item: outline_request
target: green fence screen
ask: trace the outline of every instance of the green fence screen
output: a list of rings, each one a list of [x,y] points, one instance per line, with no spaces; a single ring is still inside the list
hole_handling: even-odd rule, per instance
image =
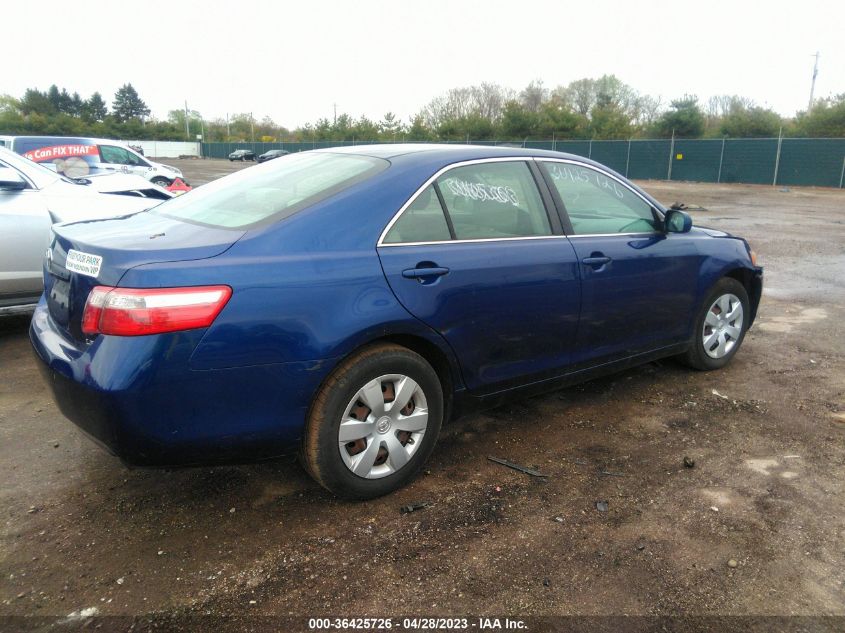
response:
[[[515,146],[569,153],[590,158],[632,179],[652,179],[682,181],[818,186],[843,188],[845,177],[845,139],[808,139],[785,138],[780,139],[704,139],[618,140],[470,141],[474,144]],[[250,149],[259,154],[271,149],[282,149],[292,152],[334,147],[372,144],[359,141],[316,141],[312,142],[243,143],[202,143],[202,154],[208,158],[225,158],[236,149]]]

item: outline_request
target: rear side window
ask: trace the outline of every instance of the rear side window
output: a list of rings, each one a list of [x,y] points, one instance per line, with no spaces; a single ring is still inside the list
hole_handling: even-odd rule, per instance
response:
[[[524,161],[480,163],[452,169],[440,177],[437,182],[454,229],[456,239],[487,239],[551,235],[551,228],[548,217],[535,182],[528,166]]]
[[[442,241],[450,240],[451,238],[447,222],[442,208],[433,186],[432,184],[420,193],[410,206],[406,209],[387,234],[383,243],[404,243]]]
[[[346,188],[367,179],[387,168],[389,162],[378,158],[317,152],[303,152],[285,157],[285,161],[272,161],[240,171],[197,188],[158,206],[151,212],[178,219],[223,228],[246,228],[260,223],[281,220]]]
[[[562,200],[575,235],[651,232],[658,229],[658,224],[652,207],[630,189],[617,181],[598,171],[584,166],[566,163],[544,162],[543,165]]]

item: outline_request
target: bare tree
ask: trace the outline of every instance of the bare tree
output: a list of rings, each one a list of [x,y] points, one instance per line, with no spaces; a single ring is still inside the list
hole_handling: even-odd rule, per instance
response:
[[[535,113],[539,111],[543,103],[548,99],[549,91],[543,85],[543,80],[536,79],[532,81],[520,92],[519,97],[520,102],[527,111]]]
[[[753,100],[749,98],[736,95],[717,95],[709,98],[705,107],[705,112],[708,118],[719,118],[729,114],[737,109],[744,110],[752,108],[755,104]]]
[[[595,80],[589,78],[585,78],[571,82],[566,86],[560,86],[554,90],[553,94],[580,114],[584,115],[588,115],[596,100],[596,84]]]
[[[506,103],[516,97],[515,93],[512,89],[504,87],[498,84],[487,83],[483,83],[478,86],[471,87],[473,102],[473,109],[475,113],[494,122],[500,120]]]
[[[638,99],[638,103],[634,120],[634,124],[645,127],[652,124],[658,119],[661,112],[661,108],[662,104],[661,99],[648,95],[640,95]]]
[[[435,98],[424,107],[420,113],[428,127],[435,128],[444,121],[464,118],[473,115],[478,115],[495,122],[501,118],[505,103],[514,97],[514,91],[496,84],[482,83],[482,85],[451,89],[445,94]]]

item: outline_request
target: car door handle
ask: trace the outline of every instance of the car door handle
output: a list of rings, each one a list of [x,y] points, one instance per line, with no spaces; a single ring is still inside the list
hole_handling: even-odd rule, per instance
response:
[[[602,266],[611,262],[613,258],[606,256],[593,256],[582,259],[582,263],[589,266],[598,267]]]
[[[418,279],[443,276],[449,273],[449,268],[441,267],[429,267],[427,268],[416,268],[406,269],[402,271],[402,277],[409,279]]]

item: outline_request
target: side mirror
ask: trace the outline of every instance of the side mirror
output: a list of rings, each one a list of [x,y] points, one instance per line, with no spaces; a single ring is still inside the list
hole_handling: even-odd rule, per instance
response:
[[[0,190],[21,190],[27,188],[27,183],[17,171],[11,168],[5,167],[0,167]]]
[[[664,228],[667,233],[686,233],[690,231],[692,227],[692,219],[690,215],[683,211],[676,209],[670,209],[666,214],[664,218]]]

